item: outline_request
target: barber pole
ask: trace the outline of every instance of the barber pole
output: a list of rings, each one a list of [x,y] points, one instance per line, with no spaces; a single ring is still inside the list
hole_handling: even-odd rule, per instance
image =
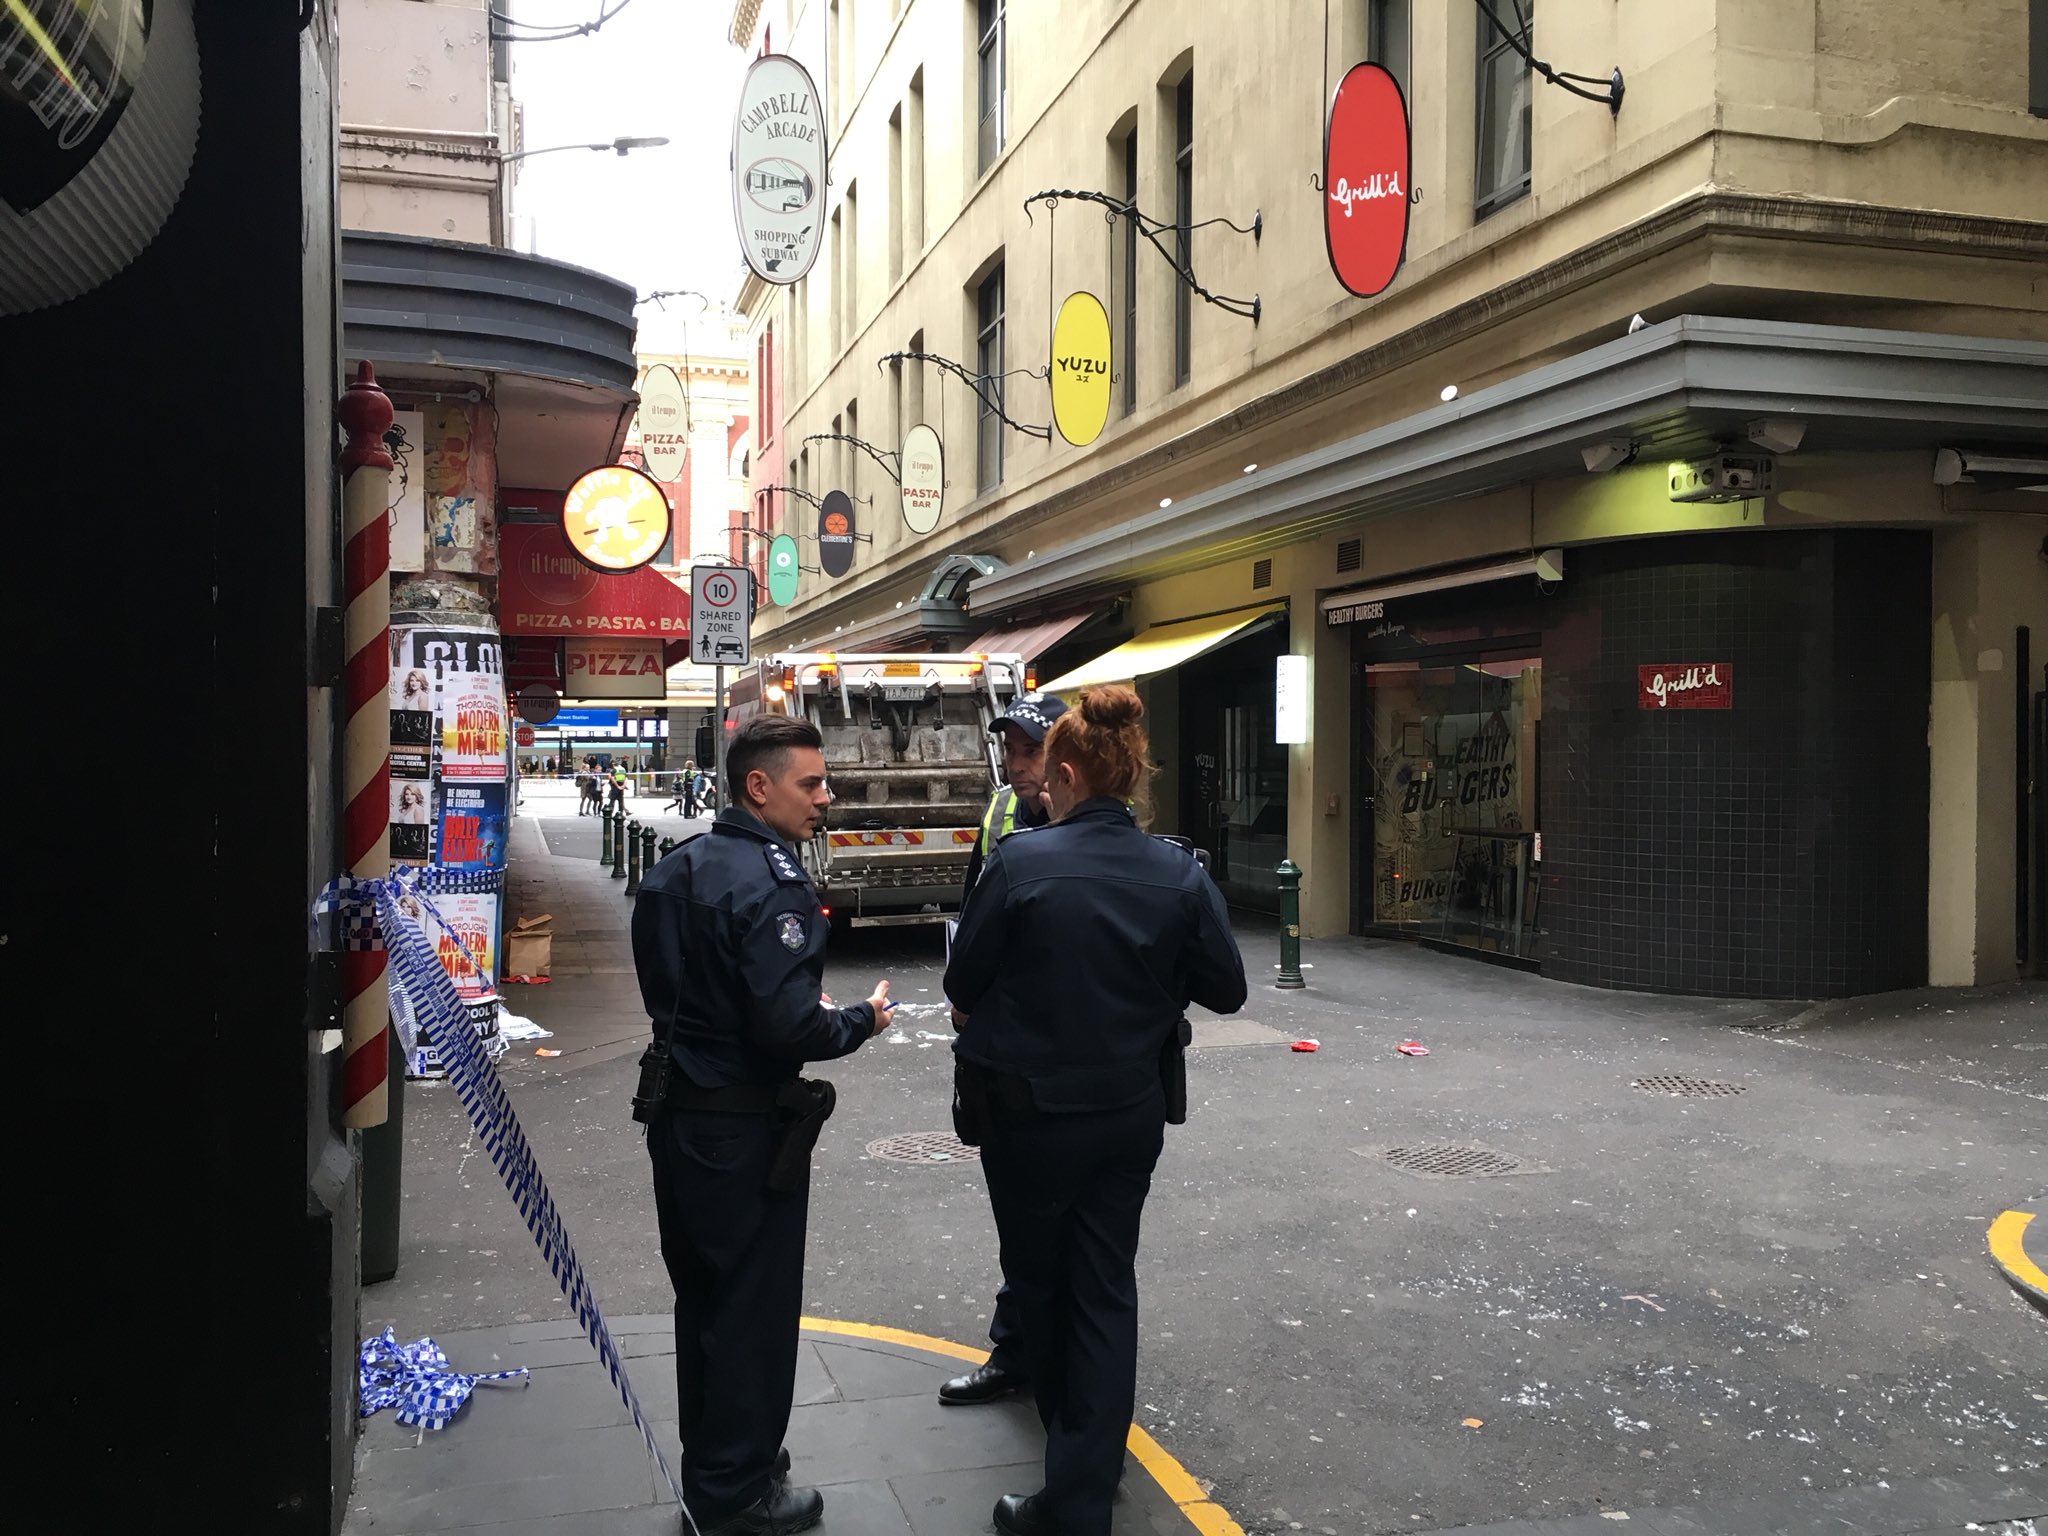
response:
[[[350,875],[379,879],[389,874],[390,624],[388,505],[392,461],[383,438],[393,419],[392,403],[376,383],[370,363],[362,362],[336,410],[349,439],[339,461],[343,477],[346,689],[343,757],[344,853]],[[372,925],[366,936],[346,935],[343,957],[343,1125],[361,1130],[387,1121],[388,1010],[387,959]]]

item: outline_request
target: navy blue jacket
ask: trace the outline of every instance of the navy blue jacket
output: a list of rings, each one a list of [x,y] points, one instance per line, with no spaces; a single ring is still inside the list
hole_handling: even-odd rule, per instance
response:
[[[1143,833],[1123,803],[1100,796],[1076,806],[1062,822],[1006,836],[988,858],[961,917],[944,982],[947,998],[969,1018],[954,1046],[967,1061],[1032,1079],[1034,1098],[1044,1109],[1116,1108],[1134,1101],[1158,1082],[1160,1052],[1191,1002],[1220,1013],[1235,1012],[1248,996],[1243,964],[1219,890],[1189,852]]]
[[[872,1036],[874,1011],[864,1002],[843,1009],[823,1006],[820,993],[830,927],[814,888],[789,848],[750,811],[722,809],[708,831],[677,848],[643,877],[631,921],[635,965],[645,1005],[657,1035],[672,1016],[671,1047],[676,1066],[699,1088],[784,1083],[796,1078],[803,1063],[846,1056]]]

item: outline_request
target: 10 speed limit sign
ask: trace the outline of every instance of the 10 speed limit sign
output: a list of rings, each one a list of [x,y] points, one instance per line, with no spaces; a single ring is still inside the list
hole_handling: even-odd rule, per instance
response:
[[[744,666],[749,662],[752,603],[750,575],[743,568],[697,565],[691,571],[691,653],[694,663],[716,666]]]

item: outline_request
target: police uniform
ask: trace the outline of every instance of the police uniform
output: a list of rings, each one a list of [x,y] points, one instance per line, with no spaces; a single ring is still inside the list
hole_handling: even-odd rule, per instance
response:
[[[1006,1281],[997,1288],[989,1329],[991,1352],[981,1368],[946,1381],[939,1390],[940,1401],[950,1406],[983,1404],[1022,1389],[1028,1380],[1015,1301]],[[1041,802],[1021,800],[1013,787],[999,786],[986,805],[963,881],[963,912],[989,855],[1003,838],[1015,831],[1043,826],[1051,819]],[[1035,692],[1019,697],[989,729],[995,734],[1012,724],[1035,742],[1042,742],[1051,722],[1068,708],[1057,696]]]
[[[1003,1272],[1017,1305],[1027,1366],[1047,1433],[1044,1485],[1034,1515],[1067,1536],[1106,1536],[1134,1400],[1137,1339],[1136,1253],[1141,1212],[1168,1118],[1169,1073],[1178,1067],[1187,1005],[1234,1013],[1247,998],[1243,966],[1220,893],[1188,852],[1142,833],[1125,804],[1098,796],[1052,826],[1007,837],[989,857],[954,940],[944,991],[968,1019],[955,1044],[964,1130],[978,1137],[1000,1237]],[[1064,996],[1050,993],[1049,977],[1074,978]]]
[[[666,1025],[672,1067],[665,1096],[650,1118],[649,1139],[662,1254],[676,1292],[675,1332],[683,1491],[700,1526],[724,1520],[768,1494],[791,1411],[796,1367],[808,1194],[809,1144],[790,1139],[807,1125],[810,1142],[830,1108],[830,1085],[799,1083],[802,1064],[847,1055],[872,1036],[871,1006],[825,1007],[820,998],[829,926],[815,890],[789,848],[751,812],[727,808],[707,831],[658,862],[642,881],[632,919],[634,958],[643,999],[658,1038]]]

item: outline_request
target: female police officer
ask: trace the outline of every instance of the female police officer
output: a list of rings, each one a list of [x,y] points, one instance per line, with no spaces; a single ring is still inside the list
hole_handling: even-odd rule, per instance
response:
[[[1129,805],[1142,789],[1148,746],[1138,695],[1125,687],[1089,689],[1046,733],[1045,776],[1054,825],[1006,837],[989,859],[962,916],[944,983],[960,1033],[956,1046],[960,1130],[979,1143],[1001,1242],[1003,1272],[1018,1304],[1027,1364],[1047,1434],[1044,1489],[1032,1496],[1004,1495],[993,1512],[997,1527],[1016,1536],[1106,1536],[1134,1401],[1137,1340],[1135,1261],[1141,1213],[1168,1119],[1168,1083],[1179,1068],[1183,1013],[1191,1001],[1217,1012],[1235,1012],[1247,998],[1244,971],[1220,894],[1188,852],[1142,833]],[[1067,983],[1055,1007],[1047,1004],[1052,976]]]

